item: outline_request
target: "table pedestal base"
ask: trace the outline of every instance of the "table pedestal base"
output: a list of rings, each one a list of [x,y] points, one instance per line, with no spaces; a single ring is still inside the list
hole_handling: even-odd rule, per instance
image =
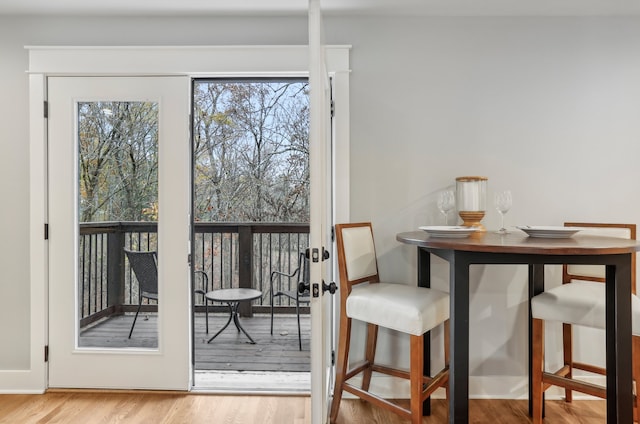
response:
[[[206,342],[209,343],[214,339],[228,327],[232,319],[239,333],[241,330],[249,340],[251,344],[255,344],[255,342],[242,326],[239,321],[238,307],[240,302],[226,302],[230,310],[230,315],[228,320],[226,324],[214,335]]]

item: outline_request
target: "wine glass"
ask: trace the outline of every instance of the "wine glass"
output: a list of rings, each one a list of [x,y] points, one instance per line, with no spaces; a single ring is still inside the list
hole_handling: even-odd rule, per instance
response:
[[[455,207],[455,196],[454,192],[450,190],[445,190],[447,191],[440,192],[438,198],[437,202],[437,206],[440,211],[445,217],[445,225],[448,225],[448,215],[451,210]]]
[[[506,190],[499,192],[495,193],[495,207],[498,212],[501,216],[501,228],[496,233],[503,234],[508,234],[509,232],[504,225],[504,216],[510,209],[512,205],[512,195],[510,190]]]

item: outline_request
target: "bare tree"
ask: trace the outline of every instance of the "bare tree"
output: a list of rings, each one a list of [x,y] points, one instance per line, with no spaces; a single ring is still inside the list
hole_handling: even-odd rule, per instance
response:
[[[157,204],[157,104],[143,102],[92,102],[79,104],[79,144],[80,218],[81,222],[113,220],[127,220],[140,221],[157,219],[148,211],[153,210]]]
[[[197,219],[210,221],[289,222],[308,222],[308,192],[309,186],[308,163],[308,84],[304,81],[258,81],[216,82],[208,81],[197,84],[196,89],[197,120],[195,124],[196,177]],[[224,162],[232,157],[233,166]],[[210,187],[198,185],[205,182],[211,183]]]

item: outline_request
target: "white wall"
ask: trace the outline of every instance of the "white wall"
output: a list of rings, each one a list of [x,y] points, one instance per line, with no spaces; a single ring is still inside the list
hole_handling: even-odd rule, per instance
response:
[[[436,192],[453,185],[458,175],[484,175],[489,177],[489,205],[495,190],[510,188],[515,204],[506,217],[507,225],[560,225],[566,220],[640,222],[640,199],[638,193],[640,145],[640,24],[639,19],[503,18],[472,18],[390,19],[332,20],[339,30],[333,31],[353,45],[351,60],[351,206],[352,220],[373,220],[382,277],[415,282],[415,249],[395,242],[395,233],[442,222],[435,205]],[[472,267],[470,365],[472,395],[512,396],[525,394],[527,367],[527,320],[526,267]],[[597,335],[581,342],[589,354],[604,364],[603,337]],[[436,286],[447,287],[447,264],[435,260]],[[499,215],[491,208],[483,223],[492,230],[499,227]],[[547,266],[549,283],[559,284],[559,269]],[[547,341],[550,351],[559,344],[557,330]],[[513,379],[498,379],[479,387],[490,376],[521,376]],[[397,357],[396,347],[389,347],[389,357]],[[499,388],[500,380],[510,383]]]
[[[26,369],[30,368],[29,337],[30,320],[29,309],[29,281],[28,210],[29,206],[28,113],[28,91],[27,76],[24,72],[27,68],[27,57],[14,32],[15,26],[0,18],[0,120],[0,194],[3,200],[0,217],[0,299],[4,299],[0,308],[0,369]]]
[[[415,281],[415,250],[395,242],[395,233],[439,222],[434,196],[461,175],[488,175],[490,199],[494,190],[510,188],[514,195],[514,207],[506,216],[506,224],[559,225],[565,220],[640,222],[640,201],[634,193],[640,170],[635,166],[640,150],[640,19],[604,18],[407,18],[327,17],[326,43],[353,45],[351,57],[351,220],[373,220],[382,276],[399,281]],[[155,19],[90,18],[0,18],[0,123],[0,170],[5,204],[2,222],[0,296],[4,301],[0,313],[0,371],[29,367],[28,248],[26,242],[28,186],[27,57],[24,45],[304,44],[307,40],[306,18],[177,18]],[[471,351],[472,395],[522,396],[526,382],[526,270],[521,267],[477,267],[472,270],[472,326]],[[383,357],[400,361],[405,351],[384,335],[380,341]],[[446,286],[446,264],[437,261],[435,285]],[[596,357],[602,357],[600,337],[583,342]],[[490,210],[484,222],[491,229],[499,224],[497,213]],[[501,376],[488,385],[476,386],[492,376]],[[549,269],[549,279],[557,280],[557,269]],[[552,350],[557,341],[557,331],[548,342]],[[496,381],[507,381],[504,387],[493,385]]]

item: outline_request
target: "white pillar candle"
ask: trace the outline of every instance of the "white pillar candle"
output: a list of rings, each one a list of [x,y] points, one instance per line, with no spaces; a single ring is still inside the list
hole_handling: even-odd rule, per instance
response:
[[[458,211],[486,211],[486,187],[487,177],[458,177],[456,181],[457,201]]]

